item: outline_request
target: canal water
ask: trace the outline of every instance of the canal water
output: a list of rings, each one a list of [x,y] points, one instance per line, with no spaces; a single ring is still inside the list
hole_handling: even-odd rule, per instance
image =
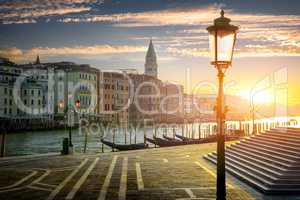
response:
[[[50,131],[38,131],[28,132],[8,133],[6,139],[6,156],[32,155],[36,154],[58,152],[62,151],[62,144],[63,138],[68,137],[68,130],[52,130]],[[154,129],[143,129],[141,128],[136,130],[136,135],[134,130],[130,131],[121,130],[113,131],[112,129],[103,131],[101,133],[88,134],[87,145],[87,152],[92,153],[98,153],[102,152],[102,148],[101,137],[104,132],[104,139],[112,142],[114,139],[117,144],[132,143],[144,143],[144,132],[148,138],[152,138],[155,133]],[[215,134],[217,129],[216,123],[203,123],[199,124],[196,123],[192,124],[188,124],[175,126],[163,127],[156,129],[156,137],[161,137],[165,134],[173,138],[175,133],[181,135],[192,138],[206,137]],[[270,119],[255,120],[257,132],[267,130],[277,126],[286,126],[288,121],[292,120],[288,118],[268,118]],[[246,135],[249,135],[253,132],[252,121],[229,121],[225,123],[227,132],[237,129],[244,130]],[[76,152],[83,152],[85,137],[84,131],[80,131],[79,129],[72,130],[72,141]],[[104,152],[110,152],[111,148],[103,144]],[[299,117],[292,119],[295,120],[294,125],[298,125],[300,121]]]

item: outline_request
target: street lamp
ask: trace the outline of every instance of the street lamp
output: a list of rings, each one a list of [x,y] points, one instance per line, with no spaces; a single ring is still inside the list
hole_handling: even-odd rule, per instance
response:
[[[238,30],[238,27],[230,24],[231,19],[224,17],[224,12],[222,9],[221,13],[221,17],[215,19],[213,25],[208,27],[207,30],[209,33],[210,53],[211,55],[211,64],[215,66],[218,71],[219,90],[217,100],[217,107],[216,111],[218,127],[217,144],[217,194],[217,200],[226,200],[226,192],[225,169],[225,142],[224,127],[226,111],[224,104],[223,81],[225,72],[228,67],[231,66],[234,47],[236,39],[236,35]]]

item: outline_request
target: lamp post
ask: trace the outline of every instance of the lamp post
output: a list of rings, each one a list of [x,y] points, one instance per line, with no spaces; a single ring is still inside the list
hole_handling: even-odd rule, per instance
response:
[[[70,147],[72,147],[73,146],[72,141],[72,133],[71,132],[72,128],[70,125],[69,133],[70,143]],[[81,109],[80,108],[81,105],[80,100],[76,100],[75,102],[75,106],[77,109]]]
[[[230,24],[231,19],[224,17],[224,12],[222,9],[220,17],[214,20],[214,24],[206,29],[209,33],[210,52],[211,54],[211,64],[214,65],[218,72],[218,77],[219,87],[217,101],[216,114],[218,126],[217,143],[217,185],[216,200],[226,200],[225,162],[225,142],[224,127],[226,111],[224,104],[224,100],[223,83],[225,71],[231,66],[232,60],[233,51],[236,39],[236,34],[238,30],[238,27]]]

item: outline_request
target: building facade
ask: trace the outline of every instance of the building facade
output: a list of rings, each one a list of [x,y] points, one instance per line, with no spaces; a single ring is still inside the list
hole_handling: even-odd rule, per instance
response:
[[[129,92],[129,81],[125,74],[118,72],[101,72],[99,77],[100,81],[99,88],[100,93],[99,94],[99,113],[102,117],[103,121],[107,123],[114,123],[119,124],[125,126],[128,122],[128,114]]]

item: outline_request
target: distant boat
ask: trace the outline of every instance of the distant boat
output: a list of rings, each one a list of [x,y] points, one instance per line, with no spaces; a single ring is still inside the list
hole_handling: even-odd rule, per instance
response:
[[[147,141],[160,147],[167,147],[183,145],[196,144],[201,144],[205,143],[216,142],[217,140],[216,134],[206,138],[196,139],[191,139],[178,135],[183,138],[181,139],[183,140],[177,140],[171,139],[173,140],[164,139],[156,137],[153,137],[153,139],[149,138],[146,138]],[[236,140],[240,137],[234,136],[226,136],[225,139],[227,141]],[[167,138],[172,139],[166,136],[163,138]]]
[[[112,148],[117,149],[120,151],[135,150],[143,149],[148,148],[148,145],[144,143],[130,144],[117,144],[107,141],[103,139],[101,139],[101,142],[106,145]]]
[[[172,137],[168,137],[167,135],[163,135],[163,138],[169,141],[181,141],[177,139]]]
[[[153,139],[147,138],[145,139],[149,142],[158,146],[162,147],[166,147],[175,146],[187,144],[183,141],[176,140],[171,141],[156,137],[153,137]]]
[[[201,139],[194,139],[186,137],[176,134],[175,135],[175,136],[183,141],[189,141],[187,142],[196,141],[194,142],[199,141],[203,140]]]

